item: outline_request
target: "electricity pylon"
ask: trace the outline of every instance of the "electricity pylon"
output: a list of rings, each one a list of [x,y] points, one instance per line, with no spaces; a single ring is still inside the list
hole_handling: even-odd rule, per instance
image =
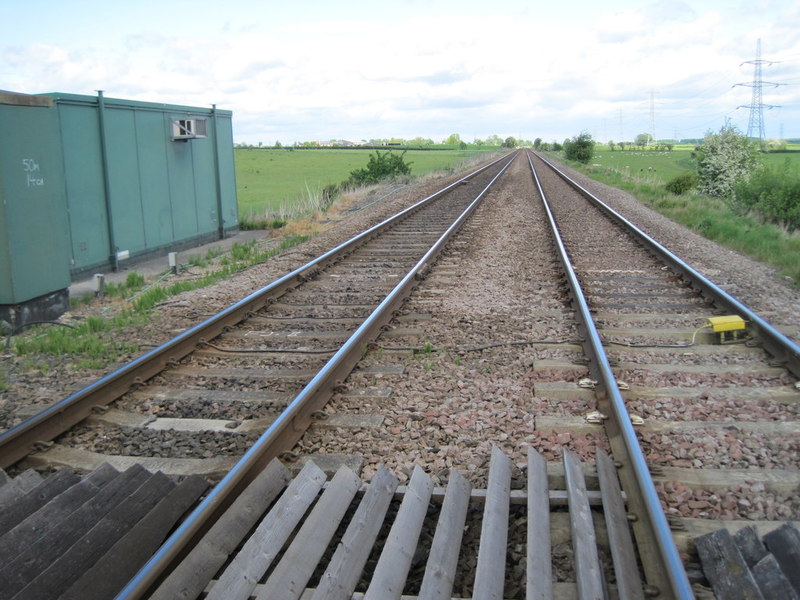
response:
[[[781,83],[766,82],[762,80],[762,64],[772,65],[773,61],[761,60],[761,41],[759,37],[757,41],[756,60],[741,62],[740,66],[747,64],[754,64],[754,77],[752,83],[738,83],[733,86],[744,86],[753,88],[751,103],[748,105],[741,105],[736,108],[749,108],[750,112],[748,125],[747,136],[751,138],[757,137],[760,141],[764,141],[765,133],[763,109],[779,108],[779,106],[764,104],[762,100],[762,86],[767,85],[778,87]]]

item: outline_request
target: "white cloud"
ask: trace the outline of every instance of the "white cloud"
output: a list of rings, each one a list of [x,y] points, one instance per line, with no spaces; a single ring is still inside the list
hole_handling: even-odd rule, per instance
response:
[[[25,92],[57,91],[89,94],[103,88],[108,96],[206,106],[212,103],[234,111],[235,139],[244,141],[285,142],[336,137],[442,137],[457,131],[466,139],[494,134],[562,139],[587,129],[619,140],[621,127],[628,138],[649,128],[652,92],[657,136],[700,136],[732,115],[746,127],[747,113],[735,107],[749,102],[748,89],[730,86],[752,79],[752,67],[738,65],[754,57],[755,41],[761,35],[765,58],[781,56],[784,61],[763,75],[794,81],[795,85],[764,91],[764,102],[784,105],[777,115],[785,125],[785,136],[800,137],[798,97],[800,46],[796,33],[800,20],[800,7],[789,0],[771,0],[754,5],[711,0],[702,4],[661,1],[645,5],[630,0],[602,3],[578,2],[532,9],[527,2],[513,1],[486,10],[484,2],[436,0],[402,2],[385,5],[363,2],[326,3],[315,0],[287,5],[237,0],[222,8],[203,1],[161,4],[148,0],[127,7],[84,0],[76,4],[94,9],[69,11],[49,0],[0,7],[0,16],[20,25],[0,38],[0,87]],[[35,26],[24,18],[32,7],[54,12],[40,11]],[[779,123],[768,114],[768,135],[776,137]]]

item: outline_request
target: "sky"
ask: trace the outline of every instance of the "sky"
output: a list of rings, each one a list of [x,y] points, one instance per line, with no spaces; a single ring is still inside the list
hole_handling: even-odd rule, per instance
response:
[[[439,142],[454,132],[467,142],[493,135],[558,142],[587,131],[598,141],[631,141],[640,133],[652,133],[657,139],[701,137],[730,123],[747,133],[754,88],[757,41],[761,39],[762,93],[763,114],[766,138],[800,138],[800,0],[590,0],[389,0],[230,0],[221,2],[173,0],[122,2],[87,0],[0,0],[0,89],[23,93],[56,92],[93,95],[100,89],[108,97],[232,110],[234,142],[270,144],[337,139],[429,138]]]

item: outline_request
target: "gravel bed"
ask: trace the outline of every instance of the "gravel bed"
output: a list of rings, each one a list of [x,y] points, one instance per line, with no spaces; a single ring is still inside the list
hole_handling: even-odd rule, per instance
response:
[[[241,391],[243,392],[263,390],[278,393],[298,393],[302,388],[303,383],[295,380],[270,379],[252,376],[203,375],[185,379],[187,380],[179,386],[185,389],[195,389]],[[174,383],[163,375],[159,375],[151,380],[154,385],[174,387]]]
[[[608,315],[601,319],[597,319],[596,324],[600,329],[605,328],[631,328],[654,327],[670,327],[682,328],[695,327],[699,328],[705,325],[706,319],[702,318],[698,319],[688,319],[682,316],[659,317],[655,315],[645,321],[629,320],[621,316],[615,319],[613,315]]]
[[[652,464],[683,468],[712,468],[745,469],[754,467],[772,469],[800,470],[797,459],[800,448],[800,438],[795,435],[790,435],[754,433],[742,430],[733,425],[720,429],[696,429],[687,434],[678,430],[667,433],[657,433],[644,430],[639,431],[639,436],[647,461]]]
[[[800,418],[800,403],[786,403],[769,399],[745,400],[741,398],[724,396],[724,390],[717,389],[714,393],[702,392],[695,398],[672,398],[668,397],[644,400],[634,399],[627,402],[629,409],[642,417],[655,419],[659,421],[703,421],[732,422],[781,421],[794,422]],[[730,390],[735,393],[735,389]]]
[[[489,344],[491,340],[520,339],[520,332],[534,334],[543,331],[526,316],[535,314],[538,307],[562,309],[567,306],[563,289],[536,270],[537,258],[521,262],[516,257],[537,251],[530,237],[544,236],[535,218],[516,202],[516,193],[497,193],[512,214],[530,225],[524,234],[512,222],[488,212],[496,196],[489,197],[479,226],[465,228],[476,237],[454,257],[447,258],[447,272],[460,265],[459,274],[437,279],[436,271],[411,299],[404,312],[430,312],[434,317],[424,324],[425,334],[418,347],[425,343],[444,352],[404,356],[405,377],[382,381],[358,373],[347,379],[350,389],[386,384],[394,390],[389,400],[371,399],[366,407],[337,395],[326,410],[379,412],[387,417],[381,429],[360,431],[340,439],[335,431],[309,432],[299,445],[300,452],[365,453],[365,448],[374,447],[363,474],[368,477],[381,462],[406,475],[414,463],[421,463],[443,483],[448,469],[454,465],[477,486],[484,486],[491,439],[512,455],[515,465],[515,485],[521,485],[524,464],[519,446],[533,446],[549,460],[560,460],[563,447],[572,449],[584,460],[591,460],[597,447],[608,449],[604,434],[586,434],[563,430],[536,431],[536,416],[581,415],[594,408],[592,401],[539,398],[534,391],[538,382],[576,381],[587,373],[584,367],[549,369],[534,368],[536,361],[565,356],[564,349],[492,348],[479,353],[459,352],[467,344]],[[680,431],[662,433],[640,432],[653,455],[652,464],[701,468],[783,468],[798,451],[796,436],[767,436],[744,431],[709,428],[688,434]],[[750,415],[740,420],[797,420],[794,407],[766,400],[745,403],[715,390],[701,399],[632,400],[628,407],[649,418],[683,420],[736,420],[739,414]],[[656,387],[770,386],[794,384],[793,376],[739,375],[732,379],[711,373],[659,373],[643,370],[628,370],[617,373],[625,382]],[[671,299],[636,297],[639,306],[625,313],[648,314],[655,310],[690,314],[691,318],[657,317],[638,326],[677,328],[700,327],[705,321],[693,314],[708,307],[690,291]],[[752,496],[738,499],[756,506],[771,506],[764,514],[795,514],[796,495],[759,494],[759,486],[751,486]],[[714,517],[707,499],[714,494],[699,490],[686,501],[667,492],[663,502],[681,513]],[[679,347],[673,351],[654,351],[629,362],[709,364],[708,358]],[[760,362],[764,355],[757,353],[731,353],[713,357],[712,363],[731,366]],[[547,336],[575,337],[574,322],[545,319]],[[673,337],[616,336],[610,339],[640,343],[676,345]],[[397,364],[398,353],[374,353],[366,358],[372,363]],[[619,321],[607,317],[606,326],[637,327],[635,323]],[[635,354],[618,347],[618,359],[627,361]],[[469,274],[472,264],[484,264],[477,277]],[[621,296],[609,297],[608,306],[624,302]],[[537,281],[537,293],[531,293],[532,281]],[[528,290],[515,286],[527,281]],[[518,557],[512,550],[510,565]],[[750,510],[750,518],[762,513]],[[659,286],[649,287],[654,296]],[[480,235],[490,229],[493,235]]]
[[[651,315],[654,309],[669,307],[667,310],[671,313],[685,313],[689,315],[694,315],[698,308],[706,306],[704,302],[693,299],[672,299],[666,298],[662,299],[642,298],[637,298],[635,306],[628,301],[624,311],[628,314],[639,315]],[[594,296],[592,302],[596,309],[618,309],[621,301],[617,298],[611,298],[605,300],[598,296]],[[693,302],[693,304],[686,304],[689,302]]]
[[[198,433],[140,429],[103,425],[101,426],[83,426],[73,429],[55,440],[59,444],[78,447],[94,452],[125,456],[156,456],[164,458],[211,458],[217,456],[236,456],[244,454],[257,438],[258,434],[224,433],[217,433],[209,431]]]
[[[162,418],[185,418],[231,420],[241,421],[247,419],[256,419],[265,417],[276,416],[288,405],[288,400],[284,402],[262,402],[233,401],[223,403],[206,398],[199,397],[192,400],[182,401],[157,399],[153,398],[143,401],[123,398],[116,405],[119,409]]]
[[[246,354],[228,353],[216,356],[199,356],[193,358],[192,365],[196,367],[223,368],[238,368],[258,366],[273,369],[320,369],[337,349],[334,343],[329,341],[327,350],[323,348],[312,348],[310,343],[302,344],[279,344],[274,350],[289,349],[297,352],[284,353],[280,352],[257,352],[261,350],[265,350],[264,346],[254,343],[242,349],[247,351],[254,350]]]
[[[720,365],[739,365],[762,364],[770,358],[764,351],[756,349],[745,352],[738,352],[698,353],[693,351],[691,347],[670,349],[668,346],[663,352],[639,350],[634,352],[628,351],[618,346],[613,346],[606,352],[610,358],[619,362],[644,364],[701,365],[715,364]]]
[[[763,520],[797,520],[800,516],[800,497],[795,493],[779,493],[766,490],[764,483],[754,482],[713,490],[694,489],[679,482],[669,481],[655,483],[665,512],[670,515],[688,518],[722,519],[729,520],[741,519],[754,521]]]
[[[618,378],[631,385],[639,385],[651,387],[693,387],[698,389],[713,387],[768,387],[793,385],[796,380],[793,376],[784,373],[779,375],[740,374],[727,372],[723,374],[711,373],[687,373],[683,372],[663,373],[647,370],[616,369],[615,372]]]
[[[586,366],[546,369],[535,367],[537,360],[570,361],[581,354],[557,345],[533,347],[529,342],[575,342],[577,333],[559,271],[552,267],[549,235],[538,206],[534,202],[531,181],[524,176],[526,165],[520,160],[511,167],[509,181],[488,196],[474,218],[402,310],[404,314],[430,313],[431,318],[413,324],[424,329],[422,337],[379,340],[377,349],[367,354],[364,365],[405,365],[404,376],[380,379],[357,370],[345,382],[351,391],[385,384],[393,389],[390,399],[355,399],[337,394],[325,410],[329,412],[380,412],[385,418],[383,427],[346,432],[319,428],[310,430],[298,445],[297,452],[354,453],[367,455],[364,476],[368,479],[380,463],[407,476],[416,463],[443,480],[450,468],[457,468],[477,487],[485,487],[492,442],[511,455],[515,464],[514,485],[522,485],[527,444],[541,451],[548,459],[561,460],[561,447],[568,447],[585,460],[593,460],[596,448],[609,449],[603,433],[579,435],[564,431],[535,431],[535,418],[550,405],[534,395],[536,382],[574,380],[586,375]],[[400,347],[402,341],[431,352],[385,352],[380,347]],[[583,402],[580,408],[585,413],[592,409]],[[562,312],[542,314],[543,310]]]

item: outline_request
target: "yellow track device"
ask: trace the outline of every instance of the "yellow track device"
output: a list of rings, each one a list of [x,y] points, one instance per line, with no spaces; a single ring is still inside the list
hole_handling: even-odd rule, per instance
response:
[[[722,344],[738,341],[746,330],[746,321],[737,315],[727,315],[729,316],[709,317],[707,326],[712,328],[713,331],[718,334],[719,342]]]

